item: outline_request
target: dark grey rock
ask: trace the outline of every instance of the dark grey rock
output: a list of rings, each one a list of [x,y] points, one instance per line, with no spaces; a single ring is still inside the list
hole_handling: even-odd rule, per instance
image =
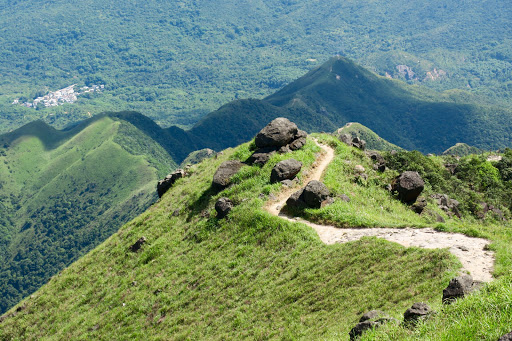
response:
[[[303,195],[304,189],[300,189],[300,190],[294,193],[288,198],[286,202],[287,206],[301,209],[307,207],[307,206],[304,200]]]
[[[462,298],[466,295],[473,291],[473,280],[472,276],[465,274],[452,279],[449,284],[447,288],[443,290],[443,295],[442,302],[445,304],[449,304],[453,302],[456,298]]]
[[[366,146],[366,141],[361,139],[358,137],[354,137],[352,140],[352,146],[362,150],[365,150]]]
[[[262,166],[267,163],[270,158],[277,150],[275,147],[269,147],[265,148],[262,148],[257,150],[248,158],[247,163],[251,164],[260,165]]]
[[[230,178],[237,173],[244,164],[239,161],[235,160],[230,160],[222,163],[214,175],[212,183],[212,187],[217,190],[222,190],[230,185]]]
[[[411,209],[415,212],[419,214],[421,214],[426,207],[427,206],[427,202],[425,198],[423,197],[418,197],[416,201],[411,207]]]
[[[284,146],[293,141],[298,132],[298,129],[295,123],[292,122],[285,118],[280,117],[273,120],[257,134],[255,139],[255,143],[258,148],[271,147],[279,147]]]
[[[404,314],[404,322],[407,323],[415,323],[419,320],[425,318],[433,312],[429,306],[427,304],[423,303],[414,303]]]
[[[215,205],[215,209],[217,213],[217,217],[218,219],[222,219],[226,217],[234,206],[232,201],[228,198],[224,197],[220,197],[216,202]]]
[[[396,321],[391,318],[386,314],[380,311],[374,310],[364,314],[359,321],[359,323],[349,332],[350,340],[355,340],[362,335],[365,331],[376,328],[383,324],[392,321]]]
[[[302,167],[302,163],[294,159],[287,159],[276,164],[276,166],[272,169],[271,174],[270,181],[273,183],[288,179],[293,179],[300,171]]]
[[[284,154],[288,153],[292,151],[289,146],[290,145],[285,145],[287,146],[281,146],[283,147],[279,148],[278,153],[280,154]]]
[[[159,197],[162,197],[164,193],[168,191],[176,181],[177,180],[185,176],[186,172],[182,169],[178,169],[172,173],[168,175],[162,180],[159,181],[157,185],[157,192]]]
[[[500,338],[498,341],[512,341],[512,332],[511,332],[507,334],[506,334],[501,337]]]
[[[457,164],[445,164],[444,166],[448,171],[450,174],[455,175],[457,171]]]
[[[314,181],[309,182],[304,189],[304,201],[308,207],[315,208],[320,208],[325,200],[329,197],[330,193],[329,189],[321,182],[316,180],[312,180]]]
[[[291,142],[288,146],[290,150],[294,151],[300,149],[305,145],[307,140],[306,137],[299,137],[301,138],[297,138]]]
[[[423,190],[424,188],[424,182],[418,172],[412,171],[406,171],[396,178],[393,184],[393,190],[398,192],[398,196],[401,201],[405,203],[410,204],[414,203]]]
[[[173,212],[172,216],[175,217],[179,216],[180,212],[179,209],[177,209]]]
[[[338,136],[338,139],[342,142],[349,146],[352,146],[352,139],[353,139],[351,135],[349,134],[342,134]]]
[[[143,237],[139,238],[134,244],[129,247],[130,251],[135,252],[136,252],[146,243],[146,239],[143,235]]]

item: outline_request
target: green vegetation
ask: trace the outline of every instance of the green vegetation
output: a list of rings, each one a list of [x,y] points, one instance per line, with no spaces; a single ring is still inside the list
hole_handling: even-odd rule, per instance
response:
[[[58,131],[38,120],[11,133],[0,136],[0,298],[0,312],[3,312],[40,287],[53,275],[105,240],[122,225],[142,212],[156,199],[155,182],[177,166],[165,149],[129,122],[118,118],[121,114],[107,116],[98,116],[70,130]]]
[[[398,151],[402,150],[402,148],[387,141],[382,138],[370,129],[358,123],[352,122],[335,131],[334,135],[337,137],[344,134],[348,134],[354,137],[358,137],[366,141],[366,147],[367,149],[383,151],[391,151],[393,150]]]
[[[466,156],[472,154],[479,154],[483,152],[481,149],[474,147],[468,145],[464,143],[458,143],[444,151],[442,154],[445,155]]]
[[[245,160],[251,153],[249,143],[192,167],[189,177],[178,180],[173,188],[146,212],[125,226],[100,246],[51,279],[49,283],[19,305],[25,308],[15,316],[6,318],[1,325],[0,338],[16,339],[143,339],[149,336],[154,339],[346,339],[349,331],[363,312],[369,309],[384,309],[397,318],[414,301],[439,301],[440,291],[461,266],[447,250],[428,250],[404,247],[374,238],[366,238],[356,242],[328,246],[322,243],[311,228],[298,223],[289,223],[262,210],[262,205],[269,195],[280,190],[280,184],[269,184],[271,168],[279,161],[292,157],[302,161],[305,167],[298,177],[311,167],[319,148],[310,140],[304,149],[284,155],[274,155],[265,167],[245,166],[232,180],[235,185],[217,194],[211,188],[211,180],[216,169],[226,159]],[[228,196],[236,205],[226,220],[215,219],[214,202],[221,196]],[[132,253],[128,248],[143,235],[148,241],[138,253]]]
[[[178,2],[146,1],[142,9],[139,3],[107,0],[76,1],[17,0],[0,3],[0,25],[3,29],[0,39],[0,73],[2,77],[0,84],[0,130],[5,132],[37,118],[60,127],[104,111],[133,110],[146,114],[164,126],[174,124],[189,128],[206,113],[233,99],[250,97],[259,98],[270,94],[335,54],[344,55],[382,75],[388,74],[415,84],[419,83],[438,90],[459,89],[454,92],[468,91],[479,96],[481,101],[509,103],[512,81],[511,6],[505,2],[433,2],[396,0],[364,2],[350,1],[318,2],[301,0],[245,2],[241,5],[226,1]],[[105,84],[107,91],[79,99],[78,103],[57,108],[35,110],[10,105],[15,98],[30,99],[49,90],[55,90],[76,83],[80,85]],[[397,69],[397,65],[407,65],[415,73],[411,76]]]
[[[512,127],[511,123],[512,111],[495,107],[472,104],[469,100],[462,102],[461,96],[442,94],[379,76],[343,57],[334,57],[320,67],[316,68],[272,95],[262,100],[240,100],[229,103],[208,115],[188,131],[188,135],[196,137],[203,146],[218,150],[237,145],[251,138],[272,119],[279,116],[287,117],[308,132],[333,131],[349,122],[358,122],[369,128],[386,140],[405,149],[439,153],[458,142],[465,142],[480,148],[492,149],[505,148],[512,143]]]

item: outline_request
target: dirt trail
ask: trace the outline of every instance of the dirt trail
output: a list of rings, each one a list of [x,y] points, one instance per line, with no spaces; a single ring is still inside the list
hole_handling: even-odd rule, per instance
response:
[[[486,239],[469,237],[462,234],[439,232],[429,228],[416,229],[410,228],[401,229],[385,228],[339,228],[334,226],[320,225],[298,218],[290,217],[281,211],[290,195],[299,188],[285,188],[274,200],[267,202],[264,208],[272,214],[290,221],[303,223],[313,228],[318,234],[321,240],[327,244],[342,243],[357,240],[364,236],[374,236],[398,243],[406,247],[439,248],[448,248],[450,252],[459,258],[465,270],[469,271],[476,281],[488,282],[492,280],[492,274],[494,262],[494,252],[484,250],[490,242]],[[324,171],[334,157],[334,150],[328,146],[319,144],[322,149],[322,153],[318,157],[309,173],[302,181],[303,186],[313,180],[320,180]]]

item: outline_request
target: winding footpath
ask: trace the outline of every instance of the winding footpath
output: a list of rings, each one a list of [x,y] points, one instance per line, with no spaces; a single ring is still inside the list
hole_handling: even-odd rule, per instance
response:
[[[430,228],[340,228],[333,226],[315,224],[299,218],[289,216],[281,211],[290,195],[296,192],[296,188],[285,188],[275,199],[268,202],[264,208],[270,213],[292,222],[300,222],[309,226],[317,232],[322,242],[326,244],[343,243],[360,239],[365,236],[374,236],[398,243],[406,247],[418,247],[431,249],[436,248],[446,248],[460,260],[464,269],[470,273],[475,281],[489,282],[493,280],[492,275],[494,260],[494,252],[485,250],[490,241],[485,239],[468,237],[464,234],[440,232]],[[313,180],[320,180],[325,170],[334,158],[334,150],[330,147],[316,142],[322,149],[311,169],[302,183],[303,186]]]

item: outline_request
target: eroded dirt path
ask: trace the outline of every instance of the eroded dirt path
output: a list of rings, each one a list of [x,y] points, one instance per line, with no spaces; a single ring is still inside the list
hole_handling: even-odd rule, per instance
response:
[[[491,242],[485,239],[468,237],[462,234],[441,232],[428,228],[417,229],[409,228],[402,229],[384,228],[340,228],[333,226],[315,224],[305,220],[288,216],[281,211],[290,195],[298,190],[299,186],[291,188],[285,188],[275,199],[268,202],[264,208],[272,214],[290,221],[303,223],[313,228],[318,234],[321,240],[327,244],[342,243],[357,240],[364,236],[374,236],[409,247],[419,247],[431,249],[436,248],[448,248],[451,253],[458,257],[464,267],[473,277],[475,281],[491,282],[494,262],[494,252],[486,250],[486,246]],[[334,158],[334,150],[328,146],[319,144],[322,150],[312,168],[302,181],[302,186],[313,180],[320,180],[324,171]]]

